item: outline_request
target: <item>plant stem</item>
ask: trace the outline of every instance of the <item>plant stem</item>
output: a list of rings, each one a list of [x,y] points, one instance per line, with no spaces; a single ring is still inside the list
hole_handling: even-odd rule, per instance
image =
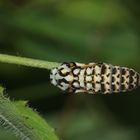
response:
[[[28,58],[17,56],[13,56],[5,54],[0,54],[0,62],[8,63],[13,64],[21,65],[31,67],[33,67],[45,69],[51,69],[60,65],[59,63],[46,61],[42,60],[32,59],[33,58]]]

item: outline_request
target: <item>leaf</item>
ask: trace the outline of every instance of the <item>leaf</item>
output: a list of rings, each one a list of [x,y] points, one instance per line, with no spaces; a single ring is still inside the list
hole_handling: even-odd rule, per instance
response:
[[[49,126],[42,117],[39,116],[37,112],[32,110],[32,109],[27,106],[27,102],[25,101],[17,101],[15,102],[10,100],[4,96],[3,95],[4,88],[0,87],[0,123],[4,128],[13,132],[22,140],[58,140],[58,137],[55,135],[54,130],[54,129]]]

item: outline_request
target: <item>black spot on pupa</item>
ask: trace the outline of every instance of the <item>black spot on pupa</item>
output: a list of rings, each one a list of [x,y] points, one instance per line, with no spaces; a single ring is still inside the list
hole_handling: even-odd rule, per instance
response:
[[[129,80],[130,84],[133,83],[133,79],[134,80],[132,76],[133,75],[130,75],[130,79]]]
[[[119,85],[119,82],[117,82],[117,85]]]
[[[64,65],[64,64],[68,66],[68,67],[72,67],[76,66],[76,63],[74,62],[65,62],[61,64]]]
[[[134,89],[134,85],[131,84],[129,87],[130,90]]]
[[[61,83],[63,82],[67,84],[69,84],[69,82],[65,79],[64,78],[62,79],[57,80],[57,84],[61,86],[62,86]]]
[[[76,67],[77,66],[75,62],[71,62],[69,63],[70,67]]]
[[[125,75],[126,73],[126,69],[122,68],[122,75]]]
[[[112,91],[115,91],[116,90],[116,86],[113,84],[112,86],[111,84]]]
[[[125,80],[124,77],[121,77],[121,83],[124,83]]]
[[[100,84],[100,82],[98,81],[96,81],[96,84]]]
[[[107,68],[110,69],[111,69],[111,67]]]
[[[115,67],[112,69],[112,74],[116,74],[117,70]]]
[[[129,78],[129,76],[128,74],[126,78]]]
[[[110,75],[110,73],[109,73],[105,76],[109,77]]]
[[[112,77],[112,81],[114,84],[115,80],[115,77],[113,75]]]
[[[104,81],[104,76],[102,76],[101,79],[101,83],[105,82]]]
[[[131,69],[129,72],[131,76],[134,76],[135,75],[135,71]]]
[[[92,75],[96,74],[95,73],[95,69],[92,70]]]
[[[96,83],[92,82],[92,86],[95,90],[95,84]]]
[[[98,67],[100,67],[101,68],[103,64],[102,61],[101,63],[97,63]]]
[[[106,73],[106,66],[104,65],[102,65],[101,72],[102,75]]]
[[[137,79],[136,86],[139,86],[139,79],[140,81],[139,77],[140,79],[138,72],[137,75]]]
[[[103,64],[102,62],[100,62],[96,64],[100,65],[104,65]]]
[[[105,86],[104,84],[101,84],[101,92],[104,93],[106,91]]]
[[[118,79],[120,76],[120,74],[118,74],[117,77]]]
[[[123,90],[121,91],[125,90],[125,85],[123,83],[120,87],[120,90]]]
[[[97,93],[101,93],[101,90],[98,90]]]
[[[105,83],[108,85],[111,83],[107,82]]]

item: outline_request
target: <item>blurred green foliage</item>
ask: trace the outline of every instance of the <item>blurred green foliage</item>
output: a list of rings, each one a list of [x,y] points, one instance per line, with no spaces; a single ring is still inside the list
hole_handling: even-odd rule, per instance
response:
[[[136,0],[131,1],[111,0],[102,1],[104,0],[24,0],[20,1],[16,0],[0,0],[0,53],[5,53],[59,62],[67,61],[90,62],[105,62],[113,64],[131,67],[140,72],[139,54],[140,50],[140,27],[139,29],[140,21],[139,15],[140,13],[140,2]],[[71,95],[65,94],[57,88],[50,85],[49,78],[49,71],[6,64],[0,64],[0,81],[7,89],[10,97],[14,99],[23,99],[30,100],[30,105],[42,113],[54,128],[56,128],[56,132],[63,140],[85,140],[89,139],[106,140],[140,140],[140,113],[139,109],[140,89],[134,91],[129,93],[121,93],[104,96],[100,95],[81,95],[83,94]],[[2,130],[0,133],[0,139],[7,139],[11,136]]]

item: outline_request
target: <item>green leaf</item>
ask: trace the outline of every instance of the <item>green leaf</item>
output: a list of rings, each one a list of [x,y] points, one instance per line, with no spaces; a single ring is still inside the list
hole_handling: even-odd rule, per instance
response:
[[[27,102],[25,101],[15,101],[17,102],[11,101],[3,95],[4,88],[0,87],[0,125],[4,127],[4,128],[13,132],[22,140],[58,140],[58,138],[55,134],[54,129],[49,126],[43,118],[39,116],[37,112],[32,110],[32,109],[27,106]]]

